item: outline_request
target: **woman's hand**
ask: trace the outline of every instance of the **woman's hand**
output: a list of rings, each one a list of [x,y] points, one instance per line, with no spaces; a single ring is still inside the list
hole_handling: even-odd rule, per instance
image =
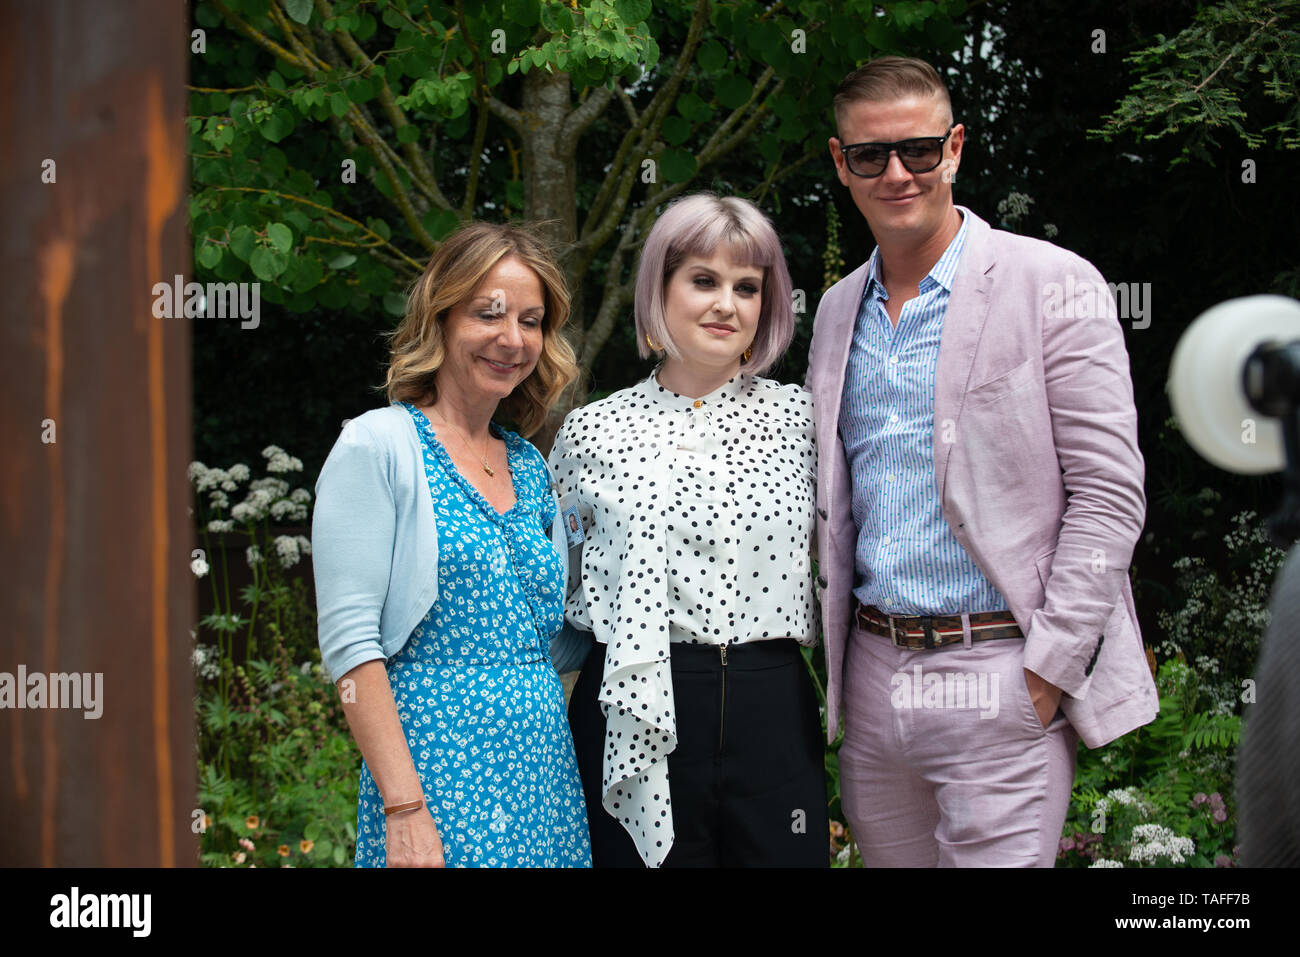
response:
[[[435,867],[440,868],[445,866],[442,843],[435,823],[426,805],[415,810],[400,812],[386,818],[386,867]]]

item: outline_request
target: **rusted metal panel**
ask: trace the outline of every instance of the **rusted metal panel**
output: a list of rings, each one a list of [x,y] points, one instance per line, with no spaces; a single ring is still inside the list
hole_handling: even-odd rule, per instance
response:
[[[5,294],[0,353],[0,529],[0,704],[0,865],[175,866],[197,863],[197,838],[191,829],[195,784],[189,631],[195,623],[195,582],[188,568],[192,538],[186,470],[191,448],[188,320],[154,318],[152,285],[190,271],[184,125],[189,27],[182,2],[0,2],[0,237],[0,276]],[[38,707],[39,676],[52,676],[43,707]]]

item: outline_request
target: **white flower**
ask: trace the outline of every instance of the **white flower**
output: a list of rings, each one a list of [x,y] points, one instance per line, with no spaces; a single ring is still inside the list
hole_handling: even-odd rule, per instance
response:
[[[270,513],[272,518],[277,521],[282,521],[290,514],[296,511],[297,507],[294,503],[287,499],[280,499],[272,504],[270,508]]]
[[[232,480],[228,479],[221,483],[221,489],[227,492],[233,492],[237,491],[238,487],[236,483]]]
[[[272,499],[287,497],[289,490],[289,483],[281,479],[273,477],[266,477],[252,482],[249,487],[250,491],[265,491],[271,494]]]
[[[294,538],[282,535],[274,538],[274,544],[282,568],[289,568],[297,564],[300,559],[298,544]]]
[[[1053,239],[1058,235],[1059,231],[1057,225],[1050,223],[1045,223],[1043,228],[1045,236],[1049,239]]]
[[[266,467],[268,472],[277,473],[282,473],[292,471],[302,471],[303,467],[301,460],[283,453],[270,459]]]
[[[231,480],[238,482],[247,481],[251,474],[248,465],[242,464],[236,464],[230,467],[227,472]]]
[[[189,464],[187,472],[188,478],[192,483],[204,475],[208,470],[204,464],[198,461],[194,461]]]
[[[190,567],[195,576],[199,578],[204,577],[208,573],[209,569],[208,563],[203,558],[195,558],[192,562]]]
[[[300,552],[304,555],[309,555],[312,553],[312,549],[310,539],[305,536],[299,535],[294,537],[298,545]]]
[[[233,531],[234,527],[234,522],[230,520],[210,520],[207,527],[209,532],[214,533],[224,533]]]
[[[254,567],[263,560],[258,545],[251,545],[246,550],[246,560],[249,566]]]
[[[1090,868],[1123,868],[1123,864],[1118,861],[1103,858],[1099,858],[1090,865]]]
[[[1157,824],[1142,824],[1133,828],[1130,860],[1142,863],[1154,862],[1165,857],[1172,863],[1177,864],[1184,863],[1186,858],[1195,852],[1195,843],[1189,838],[1177,836],[1167,827]]]
[[[225,471],[215,468],[206,470],[197,479],[195,487],[197,492],[201,493],[220,486],[225,482],[229,481],[229,476]]]
[[[231,516],[233,520],[244,524],[252,524],[264,517],[254,508],[246,502],[235,504],[231,511]]]
[[[210,498],[210,506],[215,509],[225,510],[229,508],[229,501],[225,491],[219,489],[212,492]]]
[[[302,470],[302,461],[289,455],[282,449],[275,445],[270,445],[262,450],[262,455],[268,459],[267,472],[278,473]]]
[[[290,496],[290,500],[297,504],[309,504],[312,500],[312,494],[306,488],[299,488],[293,490]]]

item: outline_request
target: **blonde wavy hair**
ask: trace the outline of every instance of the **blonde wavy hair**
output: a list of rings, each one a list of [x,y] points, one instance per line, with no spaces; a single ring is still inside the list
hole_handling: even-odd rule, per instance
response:
[[[442,325],[450,309],[470,299],[494,266],[502,259],[513,254],[537,274],[544,290],[543,345],[535,370],[499,405],[499,410],[519,425],[522,436],[529,437],[541,428],[549,411],[579,373],[574,352],[561,331],[569,316],[570,298],[564,276],[544,242],[526,226],[469,222],[445,239],[408,292],[404,318],[389,335],[390,359],[384,388],[389,401],[437,401],[436,373],[446,358]]]

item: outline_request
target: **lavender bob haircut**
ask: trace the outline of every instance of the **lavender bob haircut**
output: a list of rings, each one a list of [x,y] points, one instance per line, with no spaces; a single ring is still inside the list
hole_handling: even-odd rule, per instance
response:
[[[722,197],[706,192],[686,196],[672,203],[659,217],[644,244],[636,276],[634,312],[639,354],[644,358],[652,356],[645,339],[647,333],[676,359],[682,356],[668,333],[665,317],[665,287],[673,272],[690,256],[712,257],[721,245],[727,245],[735,263],[763,268],[760,314],[750,360],[743,365],[744,373],[761,375],[781,357],[793,339],[795,321],[792,305],[792,285],[782,247],[770,220],[750,201],[737,197]]]

